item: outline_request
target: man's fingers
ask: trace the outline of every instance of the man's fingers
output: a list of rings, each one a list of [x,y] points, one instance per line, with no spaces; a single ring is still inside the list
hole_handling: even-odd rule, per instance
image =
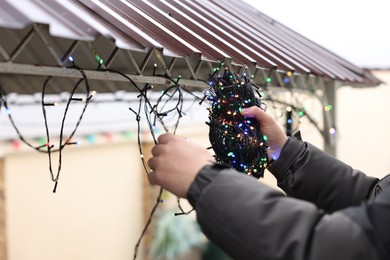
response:
[[[270,116],[258,107],[256,106],[252,106],[252,107],[245,109],[244,108],[241,112],[241,114],[246,117],[254,118],[262,125],[266,125],[266,122],[269,122],[267,121],[272,120]]]
[[[177,141],[186,141],[189,139],[179,136],[170,133],[166,133],[161,135],[158,137],[158,143],[161,144],[167,144],[168,142],[176,140]]]
[[[154,146],[151,150],[151,154],[154,156],[159,156],[162,152],[163,148],[164,149],[162,145],[160,144],[158,144]]]
[[[149,162],[147,162],[150,169],[155,170],[157,166],[157,157],[152,157],[147,161]]]
[[[170,141],[175,139],[175,135],[168,133],[167,133],[160,135],[158,138],[158,143],[161,144],[165,144],[169,142]]]
[[[153,157],[148,160],[148,165],[151,170],[151,171],[148,175],[148,179],[150,183],[150,184],[155,185],[159,182],[157,182],[156,173],[156,169],[158,165],[158,159],[157,157]]]
[[[148,179],[150,184],[155,185],[157,184],[156,175],[157,174],[153,171],[148,174]]]

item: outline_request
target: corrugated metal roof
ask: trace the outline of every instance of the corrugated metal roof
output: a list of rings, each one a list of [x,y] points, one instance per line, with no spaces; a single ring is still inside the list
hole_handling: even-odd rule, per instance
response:
[[[0,73],[4,73],[0,83],[12,84],[6,79],[14,79],[15,72],[20,71],[27,78],[36,77],[39,73],[33,72],[34,68],[29,68],[29,73],[23,68],[9,65],[30,64],[52,67],[62,67],[69,55],[79,55],[80,66],[87,69],[93,69],[95,65],[93,58],[81,55],[87,52],[105,57],[105,61],[111,61],[107,65],[134,75],[150,75],[154,65],[149,64],[159,60],[166,72],[176,66],[178,72],[188,79],[206,79],[212,65],[224,61],[234,68],[249,66],[254,75],[257,69],[282,72],[292,71],[297,75],[313,75],[329,80],[337,80],[352,84],[371,86],[381,83],[372,74],[338,56],[290,29],[286,26],[239,0],[158,0],[80,0],[76,1],[30,0],[7,1],[0,0],[0,31],[3,36],[0,40]],[[206,69],[201,61],[209,62]],[[31,92],[37,90],[33,86]],[[117,88],[111,86],[112,91]]]

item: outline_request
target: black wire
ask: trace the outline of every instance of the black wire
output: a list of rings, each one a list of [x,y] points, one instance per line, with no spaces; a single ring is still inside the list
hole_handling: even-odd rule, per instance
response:
[[[176,133],[181,118],[183,114],[184,95],[183,92],[190,94],[195,100],[202,100],[179,84],[179,79],[176,80],[165,75],[154,75],[156,76],[163,77],[173,84],[169,87],[164,89],[161,94],[156,100],[155,104],[152,103],[148,97],[148,92],[153,90],[152,85],[146,84],[141,89],[132,79],[122,72],[111,69],[102,69],[100,70],[118,74],[127,79],[131,84],[139,93],[138,97],[139,99],[137,110],[129,107],[129,110],[133,112],[136,117],[137,125],[137,141],[142,164],[147,175],[151,172],[145,160],[142,147],[141,132],[141,112],[143,107],[144,116],[154,143],[154,144],[158,144],[154,130],[157,121],[159,122],[166,132],[170,132],[170,128],[166,125],[165,120],[167,116],[172,113],[178,113],[178,117],[173,126],[172,133]],[[136,259],[138,254],[139,246],[151,222],[155,212],[161,202],[162,188],[160,188],[159,194],[153,207],[146,224],[134,248],[134,254],[133,259]],[[187,212],[184,211],[180,204],[180,198],[177,198],[179,213],[175,213],[175,216],[183,215],[187,215],[195,209],[193,209]],[[174,102],[173,107],[167,108],[170,102]]]
[[[68,139],[69,140],[73,137],[77,129],[80,124],[87,107],[92,97],[90,94],[90,89],[87,78],[83,70],[76,66],[72,61],[73,65],[66,68],[74,68],[78,70],[83,77],[75,83],[77,84],[74,85],[67,102],[62,120],[60,131],[60,135],[59,146],[57,149],[53,149],[54,145],[51,144],[50,139],[50,133],[47,119],[46,110],[46,106],[54,106],[54,103],[45,103],[45,96],[46,88],[49,83],[53,78],[52,76],[48,76],[45,80],[42,87],[41,101],[42,111],[44,119],[45,130],[46,136],[46,144],[38,146],[33,145],[27,141],[17,126],[11,114],[10,109],[8,106],[7,98],[7,94],[5,90],[0,85],[1,102],[7,111],[8,117],[20,140],[28,146],[41,153],[47,153],[49,162],[49,168],[51,179],[55,183],[53,191],[55,194],[58,183],[59,177],[61,171],[62,165],[62,151],[68,143],[63,144],[63,134],[67,112],[69,108],[74,94],[82,82],[85,81],[86,91],[86,95],[85,104],[83,108],[79,118],[75,126]],[[52,153],[57,152],[59,153],[58,160],[58,166],[56,175],[53,173],[52,164]]]
[[[89,85],[88,80],[84,71],[73,63],[73,65],[69,68],[74,68],[78,70],[82,76],[82,78],[78,80],[71,91],[70,91],[67,103],[65,107],[60,129],[59,144],[59,148],[53,151],[52,150],[53,146],[50,141],[50,134],[47,117],[46,110],[45,96],[46,88],[50,81],[54,77],[48,76],[45,81],[43,85],[42,92],[42,99],[41,101],[45,127],[46,133],[47,145],[47,152],[49,160],[49,169],[52,181],[55,182],[53,193],[55,193],[58,185],[58,182],[62,167],[62,151],[68,143],[68,141],[72,139],[79,126],[84,115],[87,107],[92,97],[90,93],[90,89]],[[73,100],[73,96],[79,87],[82,82],[85,82],[85,92],[86,94],[85,103],[78,120],[73,130],[66,141],[63,145],[63,139],[65,123],[67,115],[70,105]],[[53,173],[52,164],[52,159],[51,152],[58,152],[58,163],[57,170],[56,174]]]
[[[147,230],[150,225],[154,214],[157,209],[158,206],[161,201],[161,198],[163,190],[161,187],[156,201],[156,202],[151,211],[148,219],[140,236],[135,246],[134,251],[133,260],[134,260],[137,258],[138,252],[139,247],[142,240],[142,239],[146,233]]]

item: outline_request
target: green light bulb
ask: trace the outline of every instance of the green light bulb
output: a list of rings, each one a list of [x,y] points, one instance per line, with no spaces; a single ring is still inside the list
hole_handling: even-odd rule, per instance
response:
[[[333,108],[334,107],[330,104],[324,107],[325,112],[326,111],[331,111]]]
[[[46,138],[40,138],[39,142],[40,142],[41,145],[43,145],[47,143]]]
[[[130,140],[132,136],[132,132],[128,131],[125,133],[125,139],[129,140],[129,138]]]

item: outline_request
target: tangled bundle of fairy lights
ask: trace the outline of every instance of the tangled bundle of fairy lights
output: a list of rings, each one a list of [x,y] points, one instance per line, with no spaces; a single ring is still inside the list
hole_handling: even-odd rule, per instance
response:
[[[266,137],[261,132],[257,121],[253,118],[249,118],[245,117],[240,113],[241,109],[253,106],[264,107],[257,87],[252,83],[251,78],[247,76],[245,70],[240,76],[228,70],[224,71],[223,75],[219,75],[220,70],[216,70],[214,74],[210,77],[209,83],[210,87],[206,92],[206,97],[211,103],[209,110],[209,139],[213,148],[217,162],[228,165],[239,171],[257,178],[262,177],[265,169],[268,165],[267,148],[265,141]]]

